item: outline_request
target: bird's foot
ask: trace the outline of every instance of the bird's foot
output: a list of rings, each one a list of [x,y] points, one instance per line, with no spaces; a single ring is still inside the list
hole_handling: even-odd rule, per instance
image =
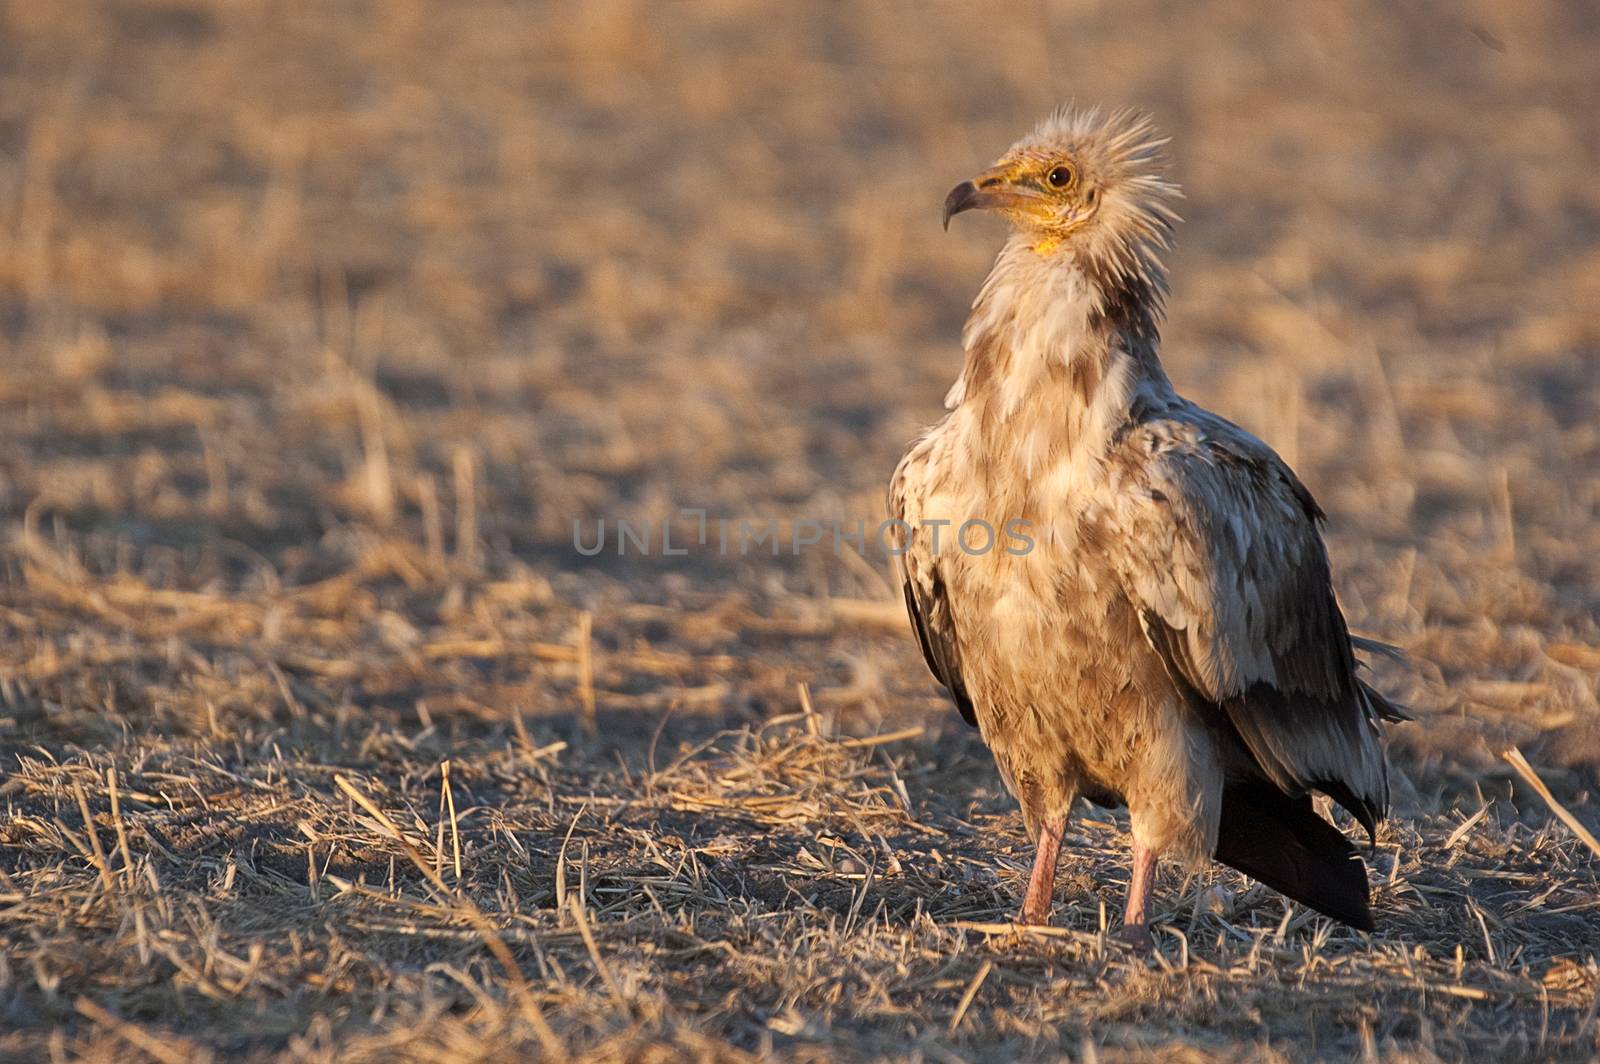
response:
[[[1033,899],[1029,899],[1019,911],[1015,921],[1018,925],[1033,926],[1049,926],[1051,922],[1051,907],[1049,901],[1035,903]]]
[[[1116,940],[1129,947],[1135,952],[1142,955],[1148,955],[1153,953],[1155,948],[1155,942],[1148,923],[1136,923],[1125,925],[1114,934]]]

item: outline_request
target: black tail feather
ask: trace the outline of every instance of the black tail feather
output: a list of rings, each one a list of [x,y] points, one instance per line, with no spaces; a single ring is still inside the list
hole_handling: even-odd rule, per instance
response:
[[[1365,867],[1355,848],[1342,832],[1315,812],[1309,795],[1291,798],[1267,780],[1227,784],[1223,794],[1216,859],[1325,915],[1366,932],[1374,929]]]
[[[1363,681],[1357,681],[1380,720],[1398,722],[1410,721],[1414,719],[1407,711],[1407,707],[1384,696]]]

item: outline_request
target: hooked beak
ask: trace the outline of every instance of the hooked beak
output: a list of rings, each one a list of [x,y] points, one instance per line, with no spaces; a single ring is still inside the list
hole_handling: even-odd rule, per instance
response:
[[[952,216],[974,209],[1001,209],[1025,207],[1036,202],[1042,197],[1032,189],[1012,183],[1013,167],[1008,165],[998,165],[953,188],[944,201],[943,225],[946,232]]]

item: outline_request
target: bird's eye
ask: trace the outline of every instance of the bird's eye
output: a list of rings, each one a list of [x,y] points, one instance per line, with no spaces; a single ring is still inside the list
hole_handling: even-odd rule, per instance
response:
[[[1047,174],[1047,181],[1052,187],[1061,188],[1069,184],[1073,176],[1070,168],[1066,166],[1056,166]]]

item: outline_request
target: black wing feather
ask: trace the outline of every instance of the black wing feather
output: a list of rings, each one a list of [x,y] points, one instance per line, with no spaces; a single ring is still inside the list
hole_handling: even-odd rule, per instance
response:
[[[959,668],[959,652],[956,643],[948,596],[941,576],[935,566],[929,585],[920,591],[909,578],[903,584],[908,612],[929,669],[935,677],[950,693],[962,717],[969,725],[976,726],[977,722],[974,707],[964,685]]]

